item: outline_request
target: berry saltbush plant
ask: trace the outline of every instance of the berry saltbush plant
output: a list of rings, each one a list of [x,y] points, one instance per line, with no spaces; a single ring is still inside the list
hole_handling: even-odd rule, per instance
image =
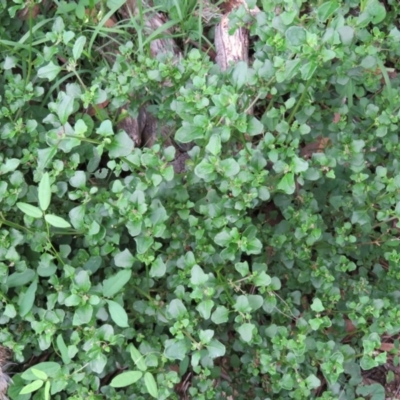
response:
[[[178,60],[168,53],[154,58],[149,53],[143,14],[107,27],[105,22],[118,11],[125,1],[13,1],[0,1],[0,202],[0,343],[14,352],[13,382],[9,390],[10,399],[177,399],[184,394],[193,399],[338,399],[385,398],[385,389],[380,383],[366,384],[362,373],[389,362],[397,366],[400,325],[399,219],[400,211],[399,76],[399,7],[396,1],[335,1],[269,0],[256,2],[261,11],[252,17],[243,6],[230,14],[231,29],[246,25],[251,32],[251,62],[238,62],[223,73],[201,46],[187,45],[200,40],[212,44],[213,31],[200,16],[205,2],[154,2],[154,6],[171,19],[184,53]],[[121,106],[135,116],[145,102],[159,121],[171,128],[175,147],[161,136],[152,147],[137,147],[128,132],[118,128]],[[188,144],[189,148],[185,171],[174,171],[172,163],[180,146]]]

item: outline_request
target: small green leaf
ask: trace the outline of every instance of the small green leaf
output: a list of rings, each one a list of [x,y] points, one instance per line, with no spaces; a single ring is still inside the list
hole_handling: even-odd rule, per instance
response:
[[[19,394],[26,394],[31,393],[39,389],[43,386],[44,382],[43,380],[36,380],[23,387]]]
[[[21,317],[23,317],[27,315],[31,310],[34,304],[36,292],[37,290],[37,280],[34,280],[28,288],[25,293],[21,293],[19,299],[18,304],[20,308],[19,313]]]
[[[47,65],[38,69],[38,77],[40,78],[47,79],[50,81],[54,80],[62,69],[61,67],[55,64],[52,61]]]
[[[45,216],[45,220],[51,225],[58,228],[70,228],[71,226],[69,222],[62,218],[52,214],[46,214]]]
[[[254,285],[264,287],[266,287],[270,285],[272,281],[270,276],[263,271],[253,278],[253,281]]]
[[[205,159],[203,159],[195,168],[194,172],[199,178],[203,179],[207,182],[211,181],[212,180],[216,177],[215,170],[215,166]]]
[[[33,368],[31,370],[33,374],[34,375],[39,379],[44,380],[48,379],[48,375],[43,371]]]
[[[247,79],[248,70],[248,66],[247,62],[243,61],[239,61],[234,65],[232,73],[232,80],[233,86],[235,86],[238,90],[242,88],[242,86],[246,83]]]
[[[177,131],[175,135],[175,139],[177,142],[184,143],[189,143],[197,139],[202,139],[205,135],[204,128],[200,126],[197,126],[193,124],[186,121],[183,121],[181,126]]]
[[[19,202],[16,205],[23,213],[29,216],[37,219],[43,217],[43,214],[41,210],[37,207],[27,203]]]
[[[132,153],[134,147],[134,143],[132,139],[128,135],[125,131],[119,131],[112,139],[111,144],[105,146],[109,152],[109,156],[112,158],[122,157],[127,156]]]
[[[203,270],[200,266],[196,264],[196,265],[193,266],[191,270],[191,276],[190,280],[191,284],[195,285],[199,285],[203,284],[208,281],[209,278],[207,274],[205,274]]]
[[[103,296],[108,297],[112,297],[122,289],[130,279],[132,275],[132,274],[131,270],[125,269],[124,269],[107,279],[103,281]]]
[[[75,61],[79,59],[81,55],[86,42],[86,37],[84,36],[80,36],[75,42],[72,50],[73,56],[73,57]]]
[[[155,380],[153,375],[149,372],[146,372],[144,375],[144,379],[145,385],[149,393],[153,398],[157,399],[158,397],[158,389],[157,384]]]
[[[318,8],[317,13],[318,19],[323,22],[324,22],[329,18],[338,10],[339,6],[338,2],[336,1],[329,1],[325,3],[324,3]]]
[[[78,307],[75,312],[73,317],[73,321],[72,322],[73,326],[80,326],[86,324],[88,324],[91,320],[93,316],[93,307],[89,304],[83,304]]]
[[[226,307],[222,306],[218,306],[211,316],[211,320],[216,324],[220,324],[225,323],[228,321],[229,317],[229,311]]]
[[[190,350],[190,346],[186,340],[182,339],[178,340],[174,339],[172,340],[166,340],[165,343],[165,349],[164,354],[166,358],[173,360],[183,360],[186,356],[187,352]]]
[[[58,105],[57,112],[58,118],[59,116],[60,121],[63,125],[67,123],[68,119],[73,112],[74,108],[74,99],[73,97],[68,95],[64,95],[61,101]],[[76,145],[80,143],[78,141],[78,143]]]
[[[69,355],[67,347],[61,334],[59,334],[56,340],[57,346],[61,354],[61,357],[64,363],[65,364],[69,364],[71,361],[71,359]]]
[[[57,374],[60,369],[61,368],[59,364],[55,362],[42,362],[31,367],[22,373],[21,377],[25,380],[29,380],[31,381],[36,379],[35,375],[32,373],[32,369],[34,368],[41,371],[45,372],[48,377],[53,377]]]
[[[124,309],[119,303],[109,300],[107,300],[110,315],[113,321],[120,327],[124,328],[129,327],[128,321],[128,317]]]
[[[208,354],[211,359],[213,359],[224,356],[226,351],[226,349],[224,345],[219,341],[215,339],[212,339],[208,344],[206,347],[208,351]]]
[[[244,341],[247,343],[251,341],[253,337],[254,330],[256,329],[255,325],[250,323],[243,323],[238,329],[238,331],[243,341]]]
[[[320,299],[319,298],[315,298],[314,297],[313,302],[310,307],[311,307],[312,310],[319,313],[320,312],[324,311],[325,309]]]
[[[130,347],[130,353],[131,357],[135,364],[139,369],[140,370],[144,372],[147,370],[147,367],[143,356],[136,347],[132,344],[128,347]]]
[[[114,136],[114,133],[112,124],[110,120],[106,120],[101,123],[99,128],[96,131],[96,133],[103,137]]]
[[[281,179],[278,184],[277,186],[277,190],[283,191],[284,193],[289,194],[293,194],[295,191],[295,187],[294,174],[292,173],[286,173]]]
[[[38,187],[38,195],[39,205],[42,211],[46,211],[50,204],[51,198],[51,190],[49,174],[46,172],[42,177]]]
[[[286,30],[285,35],[287,41],[288,41],[289,45],[295,46],[299,46],[305,43],[307,34],[305,29],[301,27],[297,26],[291,26]]]
[[[166,271],[166,265],[163,260],[159,255],[151,265],[151,267],[149,273],[150,277],[154,277],[152,278],[159,277],[157,278],[162,277],[165,275]]]
[[[122,373],[113,378],[110,384],[111,387],[120,388],[132,385],[133,384],[140,380],[143,375],[143,373],[139,371],[125,371],[127,372],[122,372]]]
[[[136,249],[138,254],[145,254],[153,244],[154,243],[154,239],[151,237],[141,236],[139,236],[134,238],[137,247]]]
[[[251,136],[259,135],[259,134],[263,133],[264,129],[264,127],[261,121],[254,117],[250,117],[247,127],[247,134]]]
[[[115,255],[114,258],[114,262],[117,267],[128,268],[132,267],[133,263],[134,263],[135,259],[131,253],[128,249],[126,249],[121,252]]]
[[[229,158],[222,161],[221,160],[220,167],[222,168],[224,176],[228,177],[232,177],[238,174],[240,170],[240,166],[239,165],[233,158]]]
[[[206,147],[206,150],[215,156],[221,153],[221,136],[217,134],[212,134],[214,135],[211,135],[209,142]]]
[[[196,309],[199,313],[202,318],[207,320],[208,319],[210,318],[211,311],[214,305],[214,302],[210,299],[209,299],[201,301],[197,306]]]

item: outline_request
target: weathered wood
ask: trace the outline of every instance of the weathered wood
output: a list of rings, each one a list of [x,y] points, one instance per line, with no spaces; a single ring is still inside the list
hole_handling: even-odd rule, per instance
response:
[[[248,62],[248,51],[249,47],[248,30],[242,27],[237,29],[231,36],[229,33],[229,13],[223,16],[220,23],[216,26],[215,31],[216,62],[224,72],[232,63],[236,63],[239,61],[243,61]]]

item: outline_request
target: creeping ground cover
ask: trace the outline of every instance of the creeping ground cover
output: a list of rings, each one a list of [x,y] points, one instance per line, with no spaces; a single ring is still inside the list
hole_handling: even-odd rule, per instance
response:
[[[330,1],[275,0],[219,1],[170,0],[166,1],[82,0],[68,1],[0,0],[0,346],[13,352],[7,372],[12,376],[7,395],[11,400],[46,399],[232,399],[394,399],[399,385],[400,279],[400,166],[399,115],[400,6],[396,0]],[[221,18],[225,18],[231,35],[241,29],[249,38],[247,56],[222,69],[214,42]],[[152,44],[158,43],[162,51],[153,52]],[[157,132],[150,140],[144,133]]]

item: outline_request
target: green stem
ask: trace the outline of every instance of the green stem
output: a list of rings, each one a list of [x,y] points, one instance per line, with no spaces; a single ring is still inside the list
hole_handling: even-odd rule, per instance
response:
[[[303,102],[305,97],[307,94],[308,89],[311,83],[311,77],[307,82],[305,87],[299,100],[296,104],[290,115],[288,120],[288,124],[290,125],[296,113],[300,106]]]
[[[32,231],[25,227],[15,223],[2,219],[0,219],[0,227],[3,224],[16,229],[21,230],[28,231],[26,232],[32,233]]]

